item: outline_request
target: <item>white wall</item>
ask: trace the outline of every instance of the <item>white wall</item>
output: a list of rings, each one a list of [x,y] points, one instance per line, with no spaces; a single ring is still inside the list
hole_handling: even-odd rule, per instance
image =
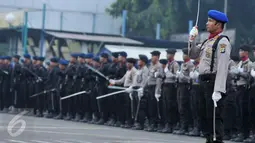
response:
[[[121,19],[114,19],[110,16],[105,13],[105,9],[111,5],[115,0],[45,0],[47,4],[47,9],[54,9],[58,11],[46,11],[46,22],[45,29],[55,29],[60,30],[61,12],[63,10],[63,30],[69,31],[88,32],[92,32],[93,22],[93,17],[92,13],[96,13],[96,22],[95,33],[114,34],[120,34]],[[0,0],[0,12],[14,11],[18,9],[15,8],[31,8],[42,9],[43,4],[43,0]],[[36,28],[41,28],[42,22],[42,10],[38,11],[31,11],[28,13],[29,27]]]

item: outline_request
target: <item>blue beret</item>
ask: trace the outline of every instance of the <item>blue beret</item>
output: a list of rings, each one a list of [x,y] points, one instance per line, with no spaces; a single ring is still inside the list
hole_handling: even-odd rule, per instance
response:
[[[75,53],[70,54],[71,57],[78,58],[79,54]]]
[[[7,56],[4,57],[5,60],[9,60],[9,62],[12,58],[13,57]]]
[[[79,57],[84,59],[86,56],[86,54],[82,53],[81,54],[80,52]]]
[[[58,63],[58,59],[55,57],[54,57],[50,59],[51,62]]]
[[[208,13],[208,17],[209,17],[217,21],[224,22],[222,23],[227,23],[228,22],[228,18],[227,18],[226,14],[223,13],[219,11],[215,10],[209,10]]]
[[[119,52],[119,55],[123,57],[127,57],[127,53],[123,51],[124,52]]]
[[[21,63],[24,63],[25,62],[24,59],[21,59]]]
[[[89,54],[86,54],[85,58],[87,59],[91,59],[95,56],[91,53],[87,53]]]
[[[162,64],[166,65],[168,62],[166,59],[161,59],[159,62]]]
[[[37,61],[38,60],[43,62],[45,59],[44,57],[37,57]]]
[[[33,56],[33,60],[38,60],[38,56]]]
[[[136,63],[136,59],[132,58],[128,58],[127,61],[129,63],[135,64]]]
[[[102,53],[100,56],[104,58],[108,58],[108,54],[106,53]]]
[[[28,54],[24,54],[24,56],[23,54],[24,58],[31,59],[31,56]]]
[[[146,63],[148,62],[148,57],[145,55],[139,55],[139,59]]]
[[[100,58],[98,57],[94,57],[93,60],[97,62],[100,62]]]
[[[13,57],[17,59],[20,59],[20,55],[14,55]]]
[[[3,60],[3,56],[0,56],[0,60]]]
[[[67,66],[65,65],[68,65],[69,62],[67,60],[61,59],[59,60],[59,64]]]

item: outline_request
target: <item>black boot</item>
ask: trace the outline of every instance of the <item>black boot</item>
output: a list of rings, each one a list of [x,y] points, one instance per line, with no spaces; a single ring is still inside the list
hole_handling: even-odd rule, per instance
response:
[[[70,113],[67,113],[66,118],[65,116],[64,120],[69,121],[73,118],[71,117]]]
[[[81,115],[77,113],[76,112],[75,118],[72,120],[78,122],[81,120]]]
[[[141,124],[139,123],[135,123],[133,128],[131,129],[138,130],[143,130],[143,128]]]
[[[57,116],[53,118],[59,120],[63,119],[63,116],[61,112],[58,116]]]
[[[200,132],[199,132],[198,128],[195,127],[191,132],[190,131],[188,135],[191,136],[200,136]]]
[[[172,133],[172,128],[168,122],[165,126],[165,127],[162,131],[162,133]]]

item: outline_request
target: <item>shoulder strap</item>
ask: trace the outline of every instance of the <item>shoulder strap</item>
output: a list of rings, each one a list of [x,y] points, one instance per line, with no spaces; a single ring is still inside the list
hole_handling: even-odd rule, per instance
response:
[[[212,55],[211,59],[212,57],[210,67],[210,72],[213,72],[214,60],[215,54],[216,49],[217,51],[218,44],[221,39],[225,37],[226,39],[227,37],[228,41],[230,41],[228,37],[229,36],[224,35],[220,35],[216,40],[213,45],[212,48]]]

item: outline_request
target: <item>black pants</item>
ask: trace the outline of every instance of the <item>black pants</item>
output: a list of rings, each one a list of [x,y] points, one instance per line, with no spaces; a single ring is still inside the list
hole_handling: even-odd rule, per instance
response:
[[[200,101],[201,119],[201,127],[205,137],[212,140],[213,136],[213,118],[214,104],[212,99],[212,95],[214,90],[214,81],[216,80],[201,80],[200,83],[201,90],[203,91],[203,99],[202,97]],[[224,130],[223,127],[223,120],[222,113],[224,105],[224,101],[225,95],[222,94],[222,99],[217,102],[217,106],[215,115],[215,119],[216,137],[217,141],[222,141],[223,137]]]
[[[237,104],[237,123],[236,121],[238,132],[243,133],[245,137],[248,137],[249,135],[249,109],[248,111],[249,90],[245,87],[247,86],[238,86],[237,89],[237,100],[236,98]]]
[[[255,134],[255,87],[252,87],[249,94],[250,98],[249,96],[249,112],[250,118],[251,128],[254,134]]]
[[[197,84],[193,84],[195,85],[192,85],[191,93],[190,95],[190,99],[192,115],[193,127],[196,128],[200,129],[199,111],[199,101],[201,94],[200,86]]]
[[[165,123],[167,123],[173,126],[174,125],[178,122],[179,118],[178,110],[177,97],[177,91],[175,83],[165,83],[163,87],[163,96],[162,94],[163,100],[163,118],[165,119]]]
[[[144,95],[140,100],[140,102],[138,98],[138,102],[137,105],[140,104],[139,106],[138,113],[135,114],[138,114],[137,121],[135,121],[139,123],[143,126],[144,125],[146,116],[148,116],[148,101],[149,103],[148,98],[149,93],[148,95],[149,90],[148,89],[150,88],[144,88]],[[137,107],[138,109],[138,106]]]
[[[45,103],[44,102],[44,94],[42,94],[36,97],[35,98],[36,103],[35,106],[36,110],[39,110],[40,114],[44,113],[43,112]],[[37,84],[36,86],[35,93],[39,93],[43,91],[44,91],[44,85],[42,84]]]
[[[10,104],[11,106],[12,100],[11,102],[12,96],[9,95],[11,95],[10,92],[11,94],[10,89],[10,85],[9,81],[4,81],[3,84],[3,97],[2,95],[4,103],[4,108],[9,108]]]
[[[148,114],[149,124],[151,125],[155,125],[157,120],[158,120],[158,116],[157,105],[158,107],[157,103],[158,104],[156,99],[155,96],[155,91],[156,85],[149,85],[151,86],[147,86],[146,89],[148,92],[145,93],[148,95],[144,95],[148,97],[147,98],[148,103],[147,101],[148,107],[147,105],[148,112],[147,110]]]
[[[178,86],[178,91],[179,93],[177,94],[178,108],[180,116],[180,119],[181,129],[184,130],[188,131],[188,128],[191,123],[191,118],[192,120],[191,116],[190,101],[190,84],[186,83],[179,83]]]
[[[228,92],[226,97],[224,101],[223,117],[224,125],[224,132],[227,136],[228,135],[231,133],[235,133],[237,130],[236,122],[235,121],[237,113],[237,106],[236,102],[237,92],[233,91],[232,92]]]

